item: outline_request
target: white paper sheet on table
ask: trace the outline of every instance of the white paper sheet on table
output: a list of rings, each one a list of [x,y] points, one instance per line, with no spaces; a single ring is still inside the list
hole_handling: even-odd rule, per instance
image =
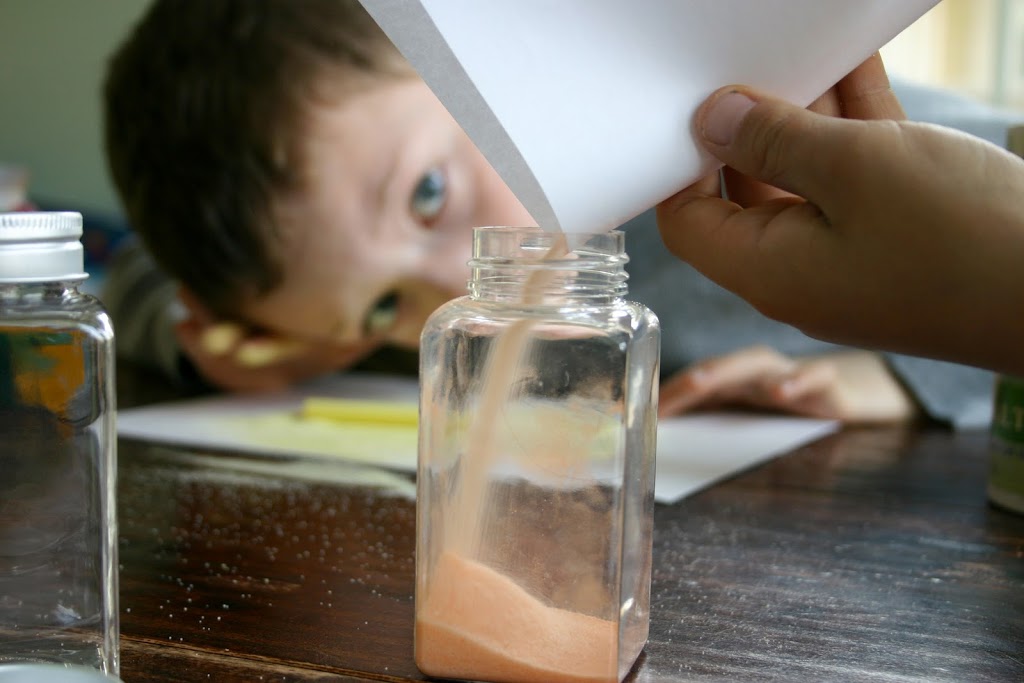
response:
[[[308,455],[340,459],[410,472],[416,468],[416,429],[371,427],[292,419],[306,396],[322,396],[415,402],[417,394],[416,382],[410,379],[349,374],[328,377],[282,394],[255,396],[218,396],[155,405],[118,412],[118,431],[121,436],[192,447],[266,455]],[[713,483],[836,430],[835,422],[809,419],[738,414],[712,414],[663,420],[659,425],[656,488],[658,502],[674,502]]]
[[[364,0],[364,5],[489,160],[541,227],[554,230],[598,232],[620,225],[718,166],[694,142],[690,121],[698,105],[718,87],[742,82],[804,106],[938,2],[935,0]]]

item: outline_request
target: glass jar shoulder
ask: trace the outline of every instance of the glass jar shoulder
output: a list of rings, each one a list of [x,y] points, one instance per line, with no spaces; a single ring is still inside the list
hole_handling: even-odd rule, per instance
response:
[[[424,330],[501,328],[520,320],[530,321],[533,325],[569,325],[620,332],[629,336],[658,330],[659,323],[655,313],[642,304],[622,299],[599,303],[564,305],[530,305],[508,302],[497,302],[475,299],[468,295],[447,302],[435,310],[426,323]]]
[[[79,330],[96,339],[112,339],[114,334],[112,322],[108,313],[100,301],[94,297],[76,290],[52,291],[38,291],[25,290],[18,292],[6,291],[0,298],[0,325],[16,327],[46,327],[52,329]]]
[[[628,311],[633,329],[639,332],[660,334],[660,321],[654,311],[641,303],[627,300],[623,302]]]

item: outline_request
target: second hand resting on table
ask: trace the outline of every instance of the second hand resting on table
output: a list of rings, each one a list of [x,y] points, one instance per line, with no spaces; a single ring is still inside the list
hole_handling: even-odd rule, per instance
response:
[[[768,347],[756,346],[701,361],[661,382],[659,415],[665,417],[701,409],[751,408],[856,423],[893,422],[913,419],[919,412],[913,400],[898,383],[879,355],[862,351],[849,351],[797,359],[788,357]],[[372,343],[349,347],[248,331],[237,323],[215,322],[197,302],[191,301],[191,315],[175,327],[181,345],[203,376],[217,385],[239,391],[266,391],[280,389],[330,371],[350,367],[374,351]],[[184,301],[191,300],[187,291],[182,294]]]
[[[862,351],[850,351],[798,359],[788,357],[768,347],[755,346],[699,362],[661,382],[659,412],[662,418],[694,410],[743,407],[858,423],[905,421],[917,416],[917,406],[892,375],[879,355]],[[191,316],[177,325],[176,333],[182,346],[204,377],[218,385],[240,391],[276,390],[327,372],[352,366],[373,351],[373,345],[365,344],[350,348],[252,332],[235,323],[215,322],[204,314],[202,307],[193,303]]]

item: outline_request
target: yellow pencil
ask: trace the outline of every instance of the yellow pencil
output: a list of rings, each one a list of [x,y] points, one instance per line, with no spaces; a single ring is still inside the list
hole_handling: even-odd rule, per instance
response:
[[[305,419],[318,419],[344,423],[367,424],[386,426],[403,426],[416,427],[418,423],[418,407],[416,403],[402,402],[361,400],[319,397],[311,397],[304,400],[299,416]]]

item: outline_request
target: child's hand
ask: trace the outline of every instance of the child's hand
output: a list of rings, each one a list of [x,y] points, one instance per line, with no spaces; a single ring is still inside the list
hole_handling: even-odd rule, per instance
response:
[[[215,387],[230,391],[268,391],[282,389],[302,381],[353,365],[373,351],[380,343],[372,342],[343,346],[325,341],[315,342],[252,330],[238,323],[219,320],[186,288],[180,288],[179,299],[188,313],[188,317],[176,325],[175,330],[180,346],[202,378]]]
[[[751,347],[730,354],[700,362],[679,373],[661,386],[659,414],[664,417],[696,409],[732,407],[764,409],[818,418],[835,419],[850,423],[879,423],[905,421],[916,417],[917,409],[913,401],[892,375],[878,355],[863,351],[844,352],[803,359],[792,359],[766,347]]]
[[[177,336],[182,348],[202,378],[218,388],[231,391],[268,391],[286,388],[298,382],[353,365],[372,350],[371,346],[345,347],[324,343],[315,343],[262,333],[255,333],[235,323],[225,322],[205,324],[193,317],[176,325]]]

